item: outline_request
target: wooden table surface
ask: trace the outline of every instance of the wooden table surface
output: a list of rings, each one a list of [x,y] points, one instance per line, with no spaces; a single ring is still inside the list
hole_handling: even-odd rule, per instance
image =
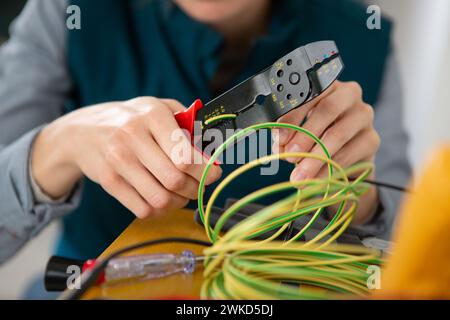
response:
[[[202,275],[203,269],[201,265],[198,265],[196,270],[192,275],[178,274],[163,278],[125,284],[105,285],[100,287],[96,287],[87,292],[83,299],[95,299],[99,298],[114,299],[145,299],[168,298],[189,298],[198,299],[202,282]],[[100,257],[104,257],[124,247],[146,241],[169,237],[185,237],[194,239],[207,240],[203,227],[194,222],[194,211],[182,209],[184,210],[173,210],[163,215],[144,220],[135,220],[104,252]],[[157,245],[149,248],[133,252],[132,254],[139,253],[180,253],[184,250],[190,250],[197,254],[201,254],[203,247],[187,244],[178,244],[174,243]]]

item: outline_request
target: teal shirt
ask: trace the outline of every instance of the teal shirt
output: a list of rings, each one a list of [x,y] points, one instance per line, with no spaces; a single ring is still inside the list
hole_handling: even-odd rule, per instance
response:
[[[83,20],[82,30],[70,30],[68,40],[68,58],[69,70],[74,84],[73,99],[66,109],[69,111],[79,107],[110,101],[125,100],[139,96],[151,96],[176,99],[188,106],[199,97],[205,102],[213,98],[208,86],[218,67],[223,43],[222,37],[210,28],[193,20],[168,0],[132,0],[128,1],[112,0],[77,0],[71,2],[80,6]],[[286,0],[274,2],[274,10],[269,31],[254,43],[245,68],[233,80],[230,87],[270,65],[280,57],[302,45],[319,40],[335,40],[346,63],[346,69],[340,80],[355,80],[363,86],[365,100],[372,105],[377,101],[385,64],[390,48],[390,22],[383,20],[382,30],[371,31],[366,28],[366,16],[364,8],[348,0],[329,1],[323,0]],[[60,255],[77,258],[89,258],[97,256],[119,235],[135,217],[94,182],[85,179],[82,203],[77,210],[64,218],[63,231],[57,250]],[[219,200],[219,204],[229,197],[237,198],[263,186],[288,179],[291,167],[285,164],[276,176],[262,177],[256,172],[250,172],[236,184],[231,185]],[[224,167],[225,174],[236,167],[231,165]],[[274,200],[267,198],[267,204]]]

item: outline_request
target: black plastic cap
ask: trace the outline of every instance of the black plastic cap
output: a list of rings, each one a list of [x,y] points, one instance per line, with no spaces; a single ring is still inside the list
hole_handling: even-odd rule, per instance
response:
[[[49,260],[46,267],[45,274],[44,283],[45,289],[49,292],[60,292],[66,290],[67,286],[67,282],[68,278],[72,275],[68,270],[69,267],[74,265],[82,268],[84,262],[80,260],[70,259],[56,256],[52,256]]]

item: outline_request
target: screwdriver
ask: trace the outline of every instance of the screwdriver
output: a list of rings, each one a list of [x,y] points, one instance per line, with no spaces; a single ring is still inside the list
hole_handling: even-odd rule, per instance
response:
[[[204,260],[204,257],[196,256],[192,251],[186,250],[179,254],[157,254],[141,255],[115,258],[109,261],[105,269],[104,278],[105,282],[116,281],[120,281],[128,279],[136,279],[136,278],[144,280],[162,278],[178,273],[191,274],[194,272],[197,263]]]
[[[196,268],[196,264],[205,260],[204,256],[196,256],[192,251],[186,250],[179,254],[153,254],[129,256],[125,256],[111,259],[97,281],[97,285],[107,282],[115,282],[134,279],[139,280],[146,280],[166,277],[177,273],[192,274]],[[83,261],[54,256],[49,259],[46,269],[44,282],[47,291],[61,291],[67,289],[67,281],[71,273],[68,273],[69,268],[76,267],[84,272],[93,269],[99,261],[94,259]]]

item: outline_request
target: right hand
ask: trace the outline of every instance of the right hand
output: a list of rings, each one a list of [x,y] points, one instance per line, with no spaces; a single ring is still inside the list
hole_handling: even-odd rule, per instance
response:
[[[174,112],[186,110],[178,101],[143,97],[128,101],[107,103],[79,109],[58,119],[44,128],[37,138],[33,147],[31,171],[36,182],[45,193],[53,198],[58,198],[70,192],[79,179],[84,175],[101,186],[139,218],[143,218],[170,208],[183,208],[190,199],[196,199],[200,179],[205,168],[206,160],[201,164],[173,159],[172,149],[181,143],[185,145],[183,150],[191,150],[192,158],[196,157],[205,160],[191,145],[187,137],[181,141],[173,141],[172,134],[175,130],[180,129],[174,117]],[[220,167],[213,167],[205,184],[211,184],[221,176]]]

